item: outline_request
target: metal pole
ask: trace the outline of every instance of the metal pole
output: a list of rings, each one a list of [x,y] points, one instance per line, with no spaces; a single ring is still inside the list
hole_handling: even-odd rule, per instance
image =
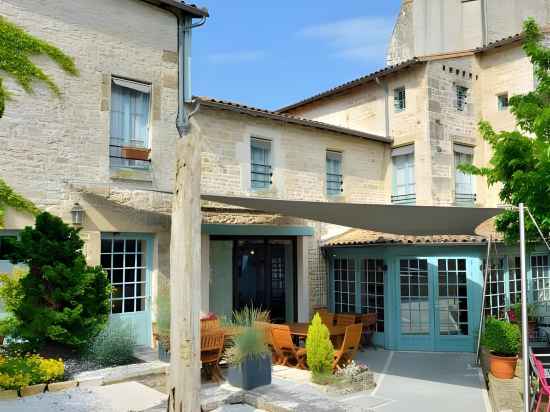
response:
[[[485,265],[484,270],[484,281],[482,290],[481,305],[480,321],[479,325],[477,342],[476,355],[476,363],[480,364],[479,363],[480,359],[480,352],[481,336],[483,328],[484,314],[484,307],[488,276],[489,271],[489,267],[490,251],[492,240],[492,236],[489,236]]]
[[[529,359],[528,336],[527,296],[526,259],[525,244],[524,203],[519,203],[519,219],[520,241],[520,256],[521,278],[521,310],[522,344],[522,349],[523,357],[522,361],[523,373],[523,396],[524,412],[529,412]]]

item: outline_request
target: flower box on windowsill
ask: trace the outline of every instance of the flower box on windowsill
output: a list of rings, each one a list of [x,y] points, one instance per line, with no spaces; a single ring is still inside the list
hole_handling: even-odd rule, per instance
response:
[[[150,149],[146,148],[133,147],[129,146],[123,146],[121,149],[123,158],[133,160],[138,160],[145,161],[149,160],[150,153]]]

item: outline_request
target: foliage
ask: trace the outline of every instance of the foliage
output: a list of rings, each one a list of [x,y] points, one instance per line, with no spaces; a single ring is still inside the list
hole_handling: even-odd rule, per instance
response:
[[[513,324],[506,321],[493,318],[488,318],[485,324],[484,333],[482,339],[482,344],[489,350],[496,355],[503,356],[514,356],[518,354],[521,341],[521,333],[517,324]]]
[[[527,310],[528,320],[533,320],[536,318],[537,314],[537,305],[535,304],[527,304]],[[519,302],[511,306],[512,311],[513,310],[515,317],[518,322],[521,322],[521,306],[522,308],[521,302]]]
[[[170,312],[171,308],[170,303],[170,291],[167,279],[162,279],[159,283],[159,288],[157,296],[157,315],[156,319],[158,332],[158,337],[165,347],[169,347],[170,337],[170,320],[171,322]]]
[[[88,348],[87,359],[101,366],[115,366],[129,363],[134,359],[135,341],[135,337],[129,325],[123,322],[118,322],[112,321],[108,327],[98,334],[90,344]]]
[[[269,349],[266,344],[265,339],[265,331],[255,325],[255,322],[269,322],[269,313],[253,307],[246,307],[240,311],[233,312],[233,321],[226,321],[227,326],[240,329],[239,333],[232,337],[232,346],[226,350],[224,358],[229,364],[234,365],[240,364],[247,359],[262,357],[269,353]]]
[[[319,314],[316,313],[308,329],[308,332],[306,340],[307,362],[313,377],[319,377],[333,373],[332,372],[332,367],[334,356],[334,349],[330,337],[329,329],[323,323]]]
[[[60,96],[60,91],[58,87],[51,78],[32,62],[31,57],[44,54],[50,57],[54,61],[66,72],[72,75],[77,75],[78,71],[74,63],[73,59],[54,46],[29,34],[0,16],[0,70],[12,76],[23,88],[28,93],[33,93],[32,83],[35,79],[44,82],[47,86],[56,96]],[[4,85],[0,77],[0,119],[4,112],[6,101],[10,96]]]
[[[35,217],[40,211],[36,205],[16,192],[0,178],[0,229],[3,228],[5,211],[6,207],[11,207],[19,211],[26,211]],[[0,80],[0,112],[1,114],[2,96],[1,78]],[[2,19],[0,16],[0,23]]]
[[[29,267],[29,273],[19,279],[17,286],[10,285],[0,288],[0,295],[13,293],[8,302],[10,311],[19,323],[18,330],[21,337],[36,345],[53,341],[73,347],[81,347],[104,328],[110,311],[109,302],[111,288],[105,272],[99,267],[88,267],[82,252],[83,243],[78,234],[78,230],[67,225],[59,218],[45,212],[38,215],[36,219],[35,228],[27,227],[20,233],[20,239],[14,242],[10,257],[13,263],[24,263]]]
[[[521,202],[525,203],[539,224],[543,233],[550,233],[550,192],[547,187],[550,176],[550,49],[543,46],[541,42],[542,35],[540,30],[533,19],[528,19],[524,24],[525,39],[523,48],[535,68],[535,75],[537,79],[537,88],[528,94],[513,96],[510,100],[511,111],[515,116],[520,130],[496,132],[489,123],[482,121],[479,126],[482,137],[491,145],[493,152],[491,167],[478,168],[472,165],[461,165],[460,169],[468,173],[486,177],[489,185],[501,184],[499,197],[505,204],[517,206]],[[496,229],[503,233],[505,241],[510,244],[517,242],[519,234],[519,218],[516,210],[507,210],[496,218]],[[539,241],[539,235],[531,219],[525,219],[526,240]]]
[[[41,383],[49,383],[62,379],[64,375],[64,364],[62,360],[49,359],[45,359],[37,355],[28,355],[19,357],[0,357],[0,387],[4,389],[18,389],[25,386]]]

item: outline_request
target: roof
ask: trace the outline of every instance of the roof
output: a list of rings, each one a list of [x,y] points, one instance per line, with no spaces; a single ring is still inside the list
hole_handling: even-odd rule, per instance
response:
[[[444,245],[467,245],[487,243],[490,237],[495,241],[499,242],[503,240],[494,227],[493,220],[489,219],[480,225],[476,231],[477,235],[442,235],[420,236],[411,236],[390,234],[358,229],[351,229],[324,242],[323,247],[366,246],[390,244],[415,245],[435,244]]]
[[[427,55],[419,57],[414,57],[399,64],[388,66],[382,69],[337,86],[277,110],[278,113],[286,112],[321,99],[325,97],[331,96],[390,74],[403,70],[420,63],[424,63],[430,61],[461,57],[481,53],[510,44],[518,42],[524,38],[521,32],[516,34],[487,44],[487,45],[473,49]],[[546,27],[542,32],[546,32],[550,29]]]
[[[148,3],[164,8],[169,9],[175,9],[180,10],[194,17],[198,18],[209,17],[209,14],[206,8],[200,8],[194,4],[189,4],[184,1],[176,0],[142,0]]]
[[[298,117],[287,114],[270,111],[249,106],[233,102],[203,97],[197,97],[202,105],[213,109],[226,110],[242,114],[269,119],[286,123],[323,130],[380,142],[385,143],[392,143],[393,139],[387,137],[338,126],[308,119]]]

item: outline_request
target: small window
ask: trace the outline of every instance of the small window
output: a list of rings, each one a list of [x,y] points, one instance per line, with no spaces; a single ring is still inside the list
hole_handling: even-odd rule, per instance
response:
[[[146,169],[150,168],[149,151],[150,97],[150,85],[122,79],[113,78],[111,86],[111,113],[110,136],[110,153],[111,167],[117,168],[124,167]]]
[[[270,188],[272,181],[271,150],[271,141],[265,139],[253,138],[251,140],[251,186],[253,190],[261,190]]]
[[[405,87],[402,87],[394,89],[394,105],[395,111],[396,113],[404,111],[406,108],[406,92]]]
[[[393,150],[392,155],[393,172],[392,181],[392,192],[391,201],[395,204],[415,204],[416,200],[415,187],[414,149],[413,144],[408,146],[400,147]]]
[[[342,158],[342,153],[334,151],[327,150],[326,155],[326,180],[327,194],[330,196],[334,196],[342,194],[343,190]]]
[[[456,86],[456,106],[457,110],[462,111],[464,111],[466,107],[467,101],[468,92],[468,88],[467,88],[463,86]]]
[[[504,111],[508,109],[509,105],[509,100],[508,93],[504,93],[497,96],[498,106],[498,110],[500,111]]]
[[[476,195],[474,189],[474,179],[471,174],[463,172],[457,167],[462,164],[473,164],[473,147],[456,144],[454,146],[455,172],[455,204],[459,206],[474,206],[476,199]]]

